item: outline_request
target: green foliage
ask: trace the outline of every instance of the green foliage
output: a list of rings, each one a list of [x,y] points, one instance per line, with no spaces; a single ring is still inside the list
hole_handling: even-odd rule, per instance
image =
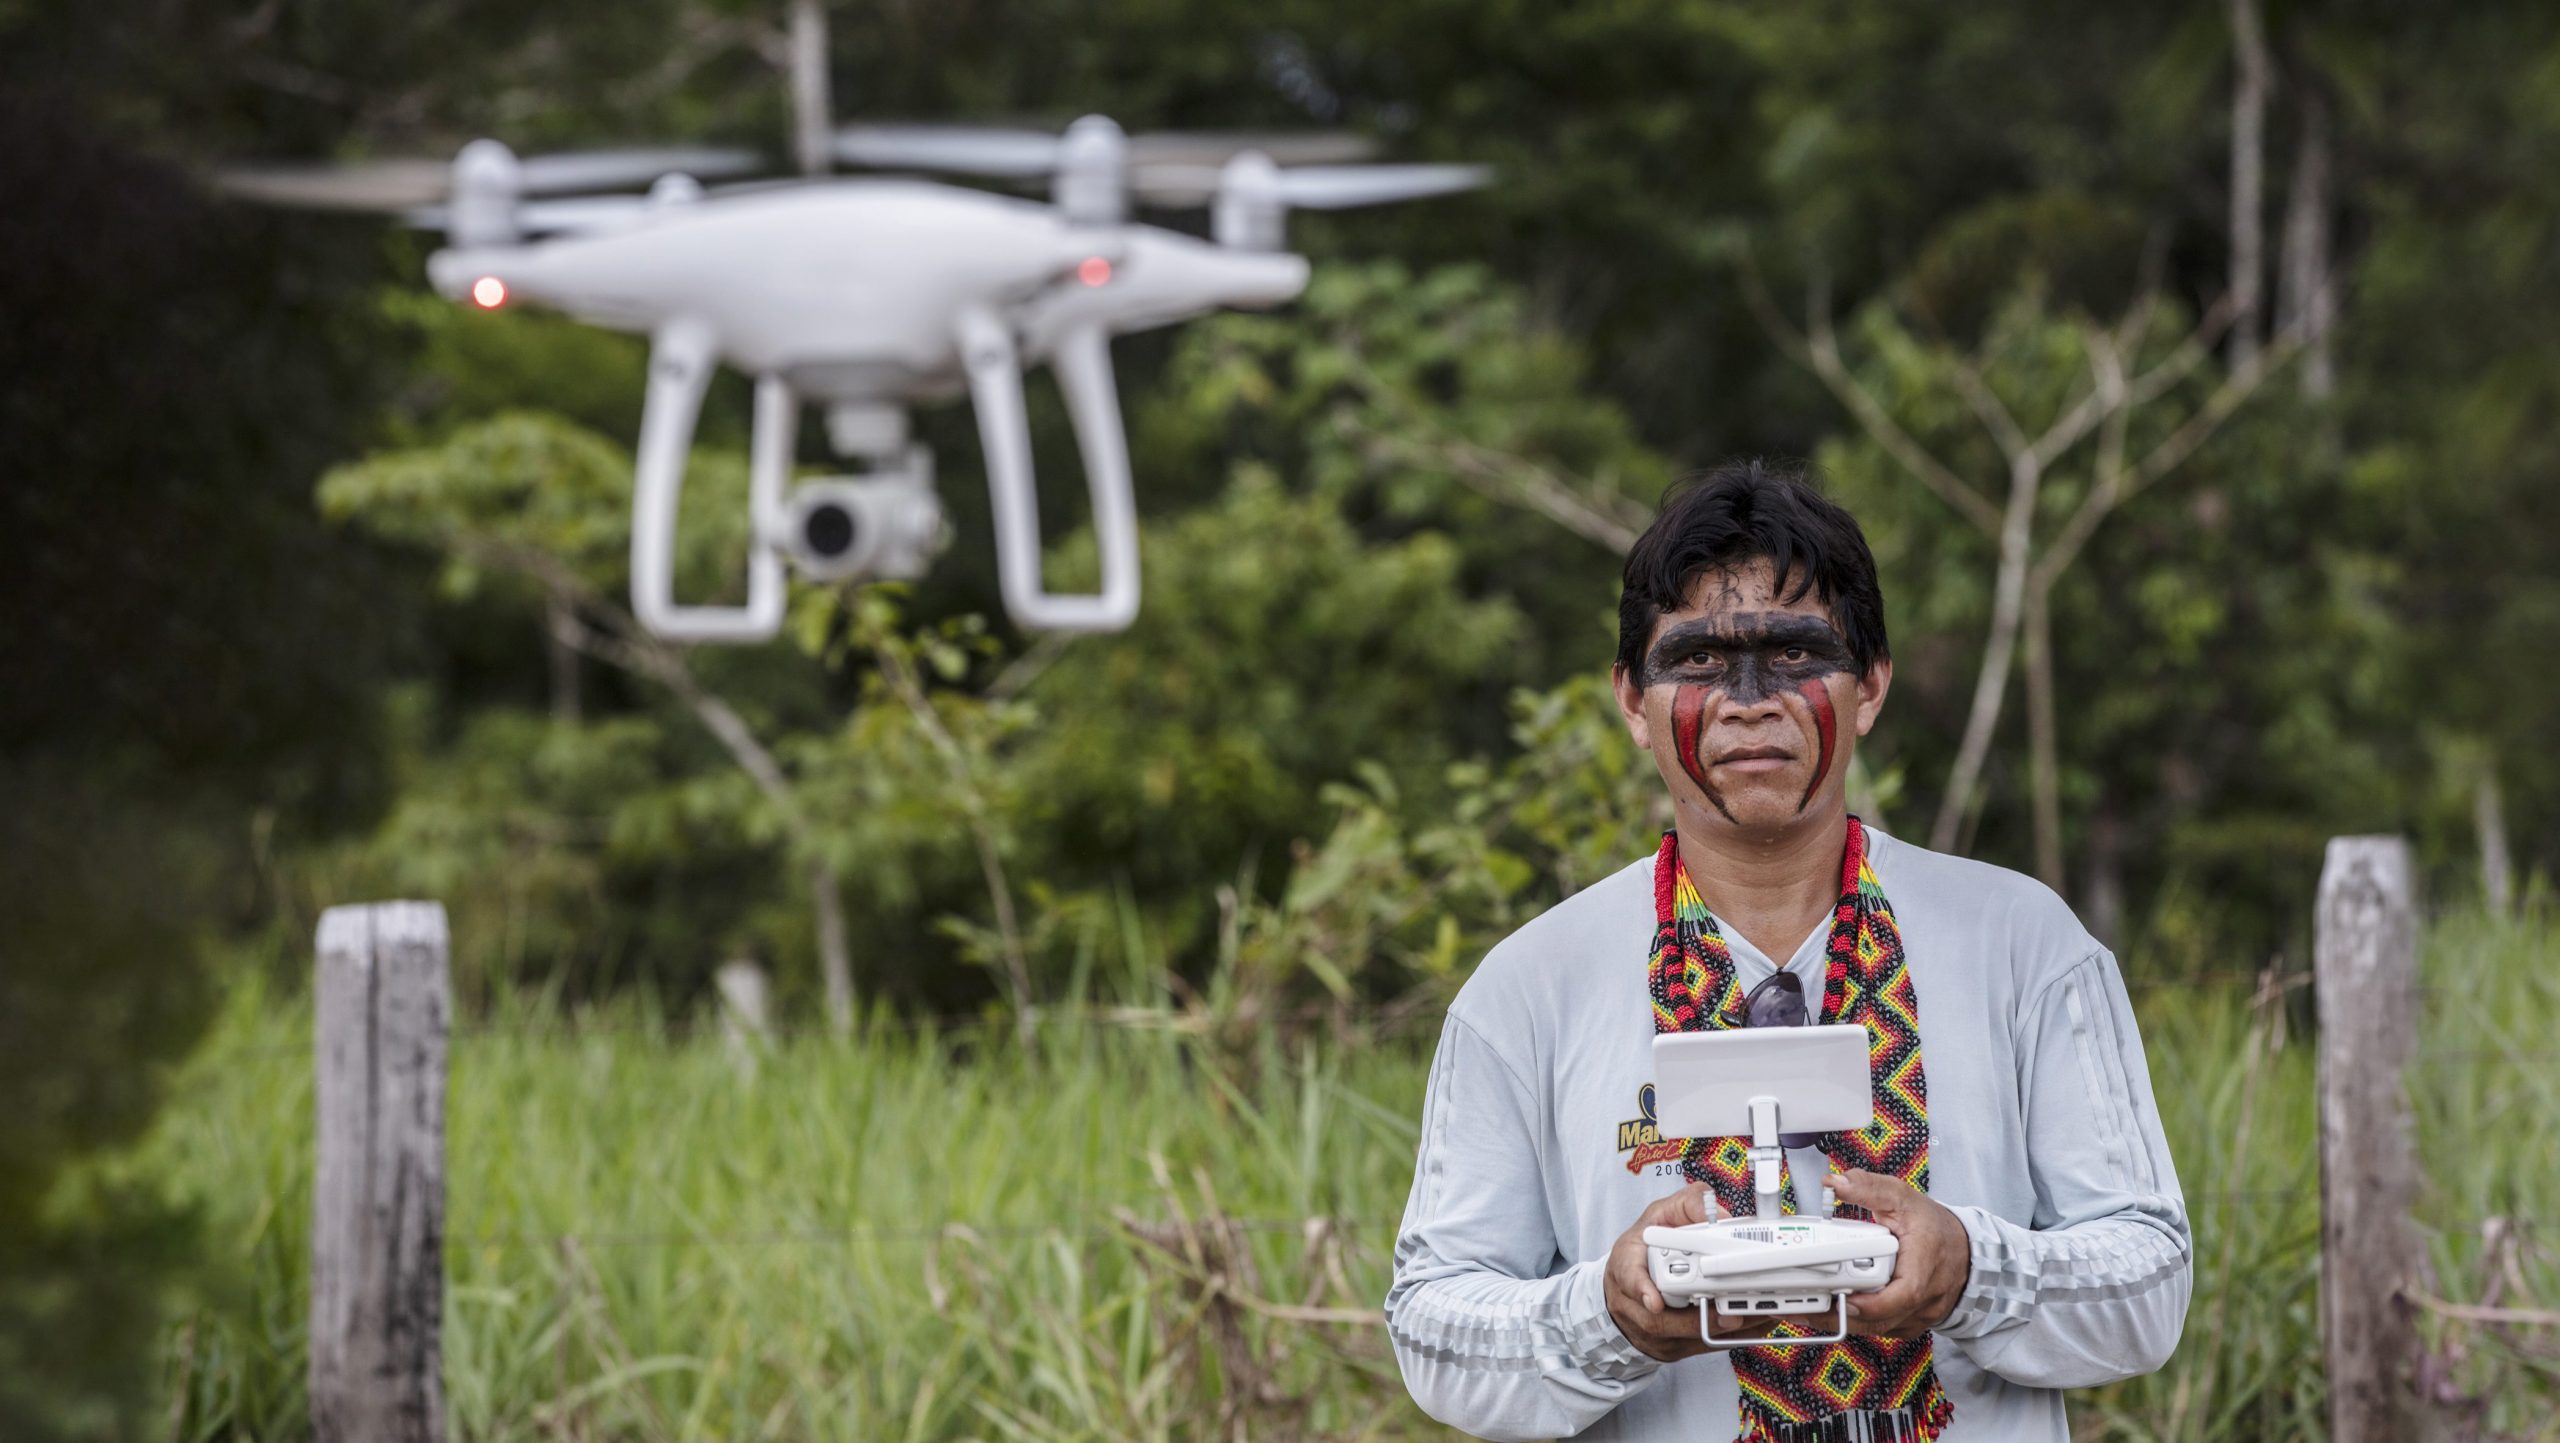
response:
[[[292,878],[301,916],[348,897],[423,896],[442,900],[455,920],[457,984],[466,997],[485,1000],[521,986],[581,996],[636,982],[684,993],[709,966],[762,940],[757,909],[784,883],[769,859],[763,800],[734,773],[705,769],[661,720],[644,713],[568,728],[540,715],[494,708],[476,714],[439,742],[427,697],[413,690],[402,697],[391,732],[400,796],[372,834],[308,852]]]
[[[442,589],[456,599],[474,594],[492,569],[540,578],[561,567],[560,580],[603,595],[627,590],[632,464],[628,452],[583,427],[544,413],[510,411],[463,426],[431,444],[384,452],[332,470],[320,483],[321,512],[337,520],[359,519],[375,535],[443,552]],[[733,452],[705,451],[689,463],[679,522],[678,580],[706,588],[714,599],[727,572],[743,578],[746,522],[744,465]]]
[[[206,901],[205,845],[176,811],[108,792],[72,767],[0,761],[0,913],[10,919],[7,961],[0,968],[0,1086],[13,1101],[0,1120],[0,1432],[13,1439],[104,1439],[126,1436],[148,1406],[149,1363],[169,1275],[194,1244],[190,1216],[149,1176],[111,1185],[85,1180],[80,1165],[132,1144],[148,1127],[170,1067],[199,1036],[210,989],[193,961]]]
[[[1639,528],[1670,476],[1669,463],[1641,443],[1622,408],[1591,392],[1585,348],[1534,319],[1525,296],[1476,265],[1421,271],[1387,262],[1322,268],[1289,316],[1220,316],[1186,329],[1165,372],[1165,390],[1140,412],[1139,440],[1151,462],[1170,474],[1216,474],[1226,456],[1258,459],[1361,522],[1365,530],[1393,535],[1428,526],[1455,545],[1469,590],[1507,597],[1521,613],[1516,680],[1550,685],[1606,654],[1606,634],[1594,621],[1614,607],[1620,538]],[[1447,733],[1481,746],[1495,733],[1451,718]]]
[[[1436,532],[1365,545],[1326,500],[1286,494],[1270,476],[1246,470],[1217,503],[1147,531],[1145,613],[1126,634],[1074,644],[1025,691],[1045,715],[1018,759],[1027,830],[1052,839],[1053,857],[1086,873],[1116,867],[1149,886],[1197,880],[1202,855],[1234,859],[1247,847],[1285,843],[1315,821],[1313,784],[1349,776],[1353,761],[1369,761],[1399,776],[1431,769],[1446,758],[1441,729],[1451,710],[1493,705],[1524,624],[1509,601],[1468,599],[1460,589],[1458,548]],[[1363,678],[1356,688],[1330,684],[1345,674]]]

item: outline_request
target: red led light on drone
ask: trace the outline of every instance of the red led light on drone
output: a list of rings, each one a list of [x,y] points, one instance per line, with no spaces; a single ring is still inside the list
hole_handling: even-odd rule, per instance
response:
[[[1076,269],[1077,278],[1087,287],[1099,287],[1107,283],[1112,277],[1113,269],[1111,262],[1106,258],[1095,256],[1081,262]]]
[[[471,298],[475,304],[484,309],[495,309],[503,305],[507,298],[507,289],[503,282],[494,276],[483,276],[474,282],[470,291]]]

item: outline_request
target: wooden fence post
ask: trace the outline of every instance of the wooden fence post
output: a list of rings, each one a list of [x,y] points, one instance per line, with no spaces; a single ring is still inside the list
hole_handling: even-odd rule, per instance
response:
[[[444,1443],[444,1415],[440,1376],[444,1121],[449,990],[447,921],[439,903],[398,902],[330,908],[319,921],[316,982],[316,1134],[309,1353],[311,1415],[317,1443]]]
[[[2404,1078],[2417,1024],[2415,899],[2411,848],[2397,836],[2334,837],[2328,844],[2318,892],[2315,947],[2322,1222],[2321,1301],[2332,1443],[2404,1443],[2417,1437],[2411,1377],[2416,1351],[2408,1293],[2420,1262],[2412,1212],[2418,1173]]]

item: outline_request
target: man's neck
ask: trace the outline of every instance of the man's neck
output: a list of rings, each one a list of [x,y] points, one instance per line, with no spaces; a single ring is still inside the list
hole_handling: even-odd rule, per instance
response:
[[[1783,969],[1801,941],[1837,904],[1846,842],[1846,811],[1836,804],[1823,816],[1806,818],[1770,833],[1683,826],[1679,831],[1679,852],[1695,887],[1718,920]]]

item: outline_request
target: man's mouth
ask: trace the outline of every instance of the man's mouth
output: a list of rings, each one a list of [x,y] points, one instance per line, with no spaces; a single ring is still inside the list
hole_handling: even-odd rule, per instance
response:
[[[1794,753],[1789,749],[1777,746],[1738,747],[1721,753],[1711,765],[1719,767],[1734,766],[1747,771],[1763,771],[1774,770],[1794,760]]]

